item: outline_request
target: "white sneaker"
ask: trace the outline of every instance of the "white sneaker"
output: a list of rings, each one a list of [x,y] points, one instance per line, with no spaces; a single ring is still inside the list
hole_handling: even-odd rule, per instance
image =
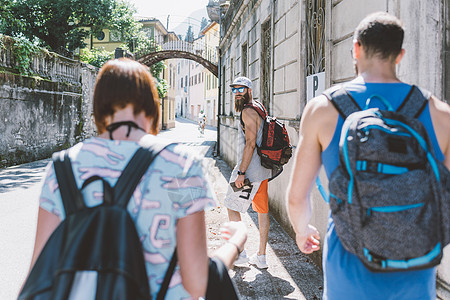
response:
[[[256,253],[249,258],[249,263],[256,266],[261,269],[267,269],[268,267],[268,266],[266,262],[266,255],[259,255]]]
[[[245,248],[239,255],[237,259],[235,260],[234,265],[241,265],[247,263],[249,260],[249,258],[246,253]]]

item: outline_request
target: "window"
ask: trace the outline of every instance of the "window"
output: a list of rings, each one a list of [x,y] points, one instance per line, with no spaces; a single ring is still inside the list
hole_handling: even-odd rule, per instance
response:
[[[183,88],[183,78],[181,78],[180,83],[181,83],[180,87]]]
[[[325,45],[324,47],[325,39],[325,0],[315,0],[310,2],[306,11],[306,25],[308,29],[308,32],[306,36],[306,60],[307,64],[306,71],[306,76],[326,71],[325,70]]]
[[[241,57],[242,65],[242,70],[241,75],[247,77],[248,61],[248,45],[246,42],[242,47]]]
[[[105,39],[105,33],[106,32],[102,31],[97,35],[97,40],[102,41]]]
[[[261,79],[260,83],[261,93],[262,98],[261,101],[264,106],[270,114],[270,97],[271,99],[270,90],[271,76],[272,72],[271,61],[272,50],[271,45],[271,22],[269,18],[267,21],[262,24],[261,29],[261,49],[265,49],[261,51]]]

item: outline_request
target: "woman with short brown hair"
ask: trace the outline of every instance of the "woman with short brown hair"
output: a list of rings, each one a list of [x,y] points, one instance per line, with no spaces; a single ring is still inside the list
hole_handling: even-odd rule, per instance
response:
[[[204,209],[216,205],[214,194],[204,174],[201,160],[179,145],[171,144],[160,152],[142,178],[128,204],[127,209],[134,222],[142,244],[152,298],[157,294],[175,247],[178,255],[179,265],[176,269],[167,293],[167,299],[177,299],[205,297],[207,291],[209,259],[207,253]],[[142,144],[161,143],[162,139],[156,136],[159,124],[159,100],[154,81],[147,67],[129,59],[111,60],[103,66],[98,75],[94,93],[94,116],[99,136],[90,138],[68,149],[77,186],[81,187],[86,179],[96,175],[101,177],[113,187],[130,159]],[[65,213],[53,165],[50,163],[41,194],[35,245],[31,266],[33,266],[48,238],[65,217]],[[227,233],[224,237],[230,240],[216,251],[216,255],[227,267],[231,265],[246,240],[245,227],[238,224],[225,225]],[[88,185],[83,191],[86,207],[101,205],[103,189],[100,180]]]

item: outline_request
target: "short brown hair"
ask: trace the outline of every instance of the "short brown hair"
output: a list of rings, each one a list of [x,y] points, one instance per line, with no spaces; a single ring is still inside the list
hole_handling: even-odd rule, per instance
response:
[[[134,105],[134,115],[144,112],[146,116],[152,118],[151,133],[158,134],[159,120],[160,115],[159,108],[159,99],[157,90],[152,75],[147,67],[135,61],[125,58],[108,61],[100,70],[95,84],[93,102],[93,107],[95,122],[99,134],[103,133],[106,129],[106,117],[113,116],[116,111],[125,107],[130,104]]]
[[[402,22],[396,17],[385,12],[377,12],[369,15],[363,19],[357,27],[354,33],[354,40],[359,42],[363,47],[369,57],[373,55],[378,55],[383,59],[394,58],[401,52],[404,35],[404,30]]]

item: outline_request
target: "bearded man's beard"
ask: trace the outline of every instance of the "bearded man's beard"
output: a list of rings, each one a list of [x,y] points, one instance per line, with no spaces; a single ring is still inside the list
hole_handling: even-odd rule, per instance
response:
[[[234,106],[235,104],[235,110],[236,112],[240,112],[244,109],[244,105],[248,103],[249,101],[249,96],[248,90],[242,97],[238,98],[235,97],[235,101]]]

